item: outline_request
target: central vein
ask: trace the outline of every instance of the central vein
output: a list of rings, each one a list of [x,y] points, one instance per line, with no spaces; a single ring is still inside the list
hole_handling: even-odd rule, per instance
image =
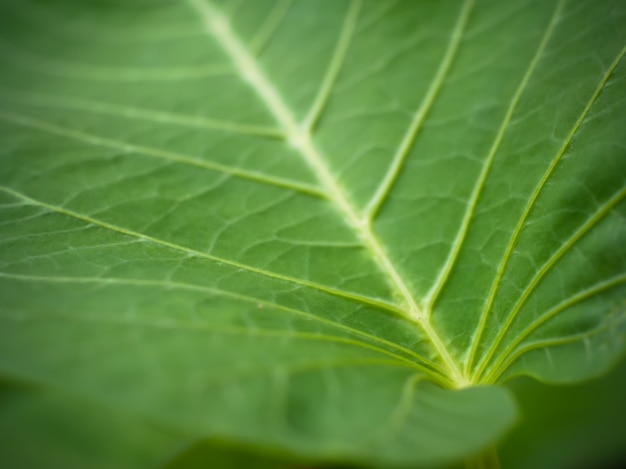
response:
[[[298,151],[315,173],[329,196],[365,244],[378,266],[388,278],[389,282],[398,292],[403,299],[406,316],[423,330],[444,362],[453,381],[459,386],[463,386],[467,383],[441,339],[429,322],[429,315],[419,307],[410,290],[394,266],[384,248],[373,232],[368,218],[361,217],[330,170],[324,157],[311,138],[308,125],[298,123],[283,99],[259,66],[255,58],[231,28],[229,20],[216,8],[205,0],[188,0],[202,18],[207,32],[215,38],[231,59],[241,76],[261,99],[280,125],[288,139],[290,145]]]

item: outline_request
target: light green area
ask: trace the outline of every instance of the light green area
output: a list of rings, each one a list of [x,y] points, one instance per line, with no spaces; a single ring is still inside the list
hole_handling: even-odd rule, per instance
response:
[[[626,232],[624,196],[626,105],[626,3],[609,0],[460,1],[258,0],[241,1],[11,0],[0,9],[0,374],[65,390],[123,412],[140,415],[199,438],[211,436],[311,459],[387,465],[447,463],[469,457],[498,442],[516,420],[516,406],[502,382],[523,373],[547,381],[571,382],[600,374],[623,353],[626,330]]]

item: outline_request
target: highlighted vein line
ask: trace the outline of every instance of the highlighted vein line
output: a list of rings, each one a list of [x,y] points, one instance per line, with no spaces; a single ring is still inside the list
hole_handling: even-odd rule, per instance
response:
[[[573,245],[581,239],[586,234],[616,206],[626,197],[626,188],[625,187],[605,203],[563,244],[548,260],[538,271],[526,288],[517,302],[510,312],[504,325],[500,328],[496,337],[478,366],[476,376],[481,375],[514,320],[525,303],[542,279]]]
[[[315,315],[310,313],[249,296],[205,286],[171,281],[152,280],[146,279],[99,277],[61,277],[25,275],[0,272],[0,277],[28,282],[88,284],[155,287],[182,289],[217,295],[251,303],[255,305],[261,305],[307,318],[350,334],[390,347],[411,357],[426,365],[425,371],[431,374],[437,371],[437,366],[433,363],[409,349],[381,338],[339,323]],[[424,366],[405,357],[365,342],[330,335],[307,333],[299,333],[295,331],[286,331],[290,334],[295,334],[305,338],[309,337],[337,341],[373,350],[395,358],[404,362],[408,362],[413,366]],[[258,330],[246,328],[237,328],[230,326],[228,330],[240,330],[251,334]],[[271,331],[275,334],[281,333],[286,336],[285,331]],[[209,324],[202,324],[203,327],[213,327]],[[438,380],[444,375],[437,375]]]
[[[415,113],[408,129],[399,147],[385,176],[365,210],[365,217],[371,222],[376,218],[400,173],[408,155],[425,120],[428,115],[449,72],[457,53],[473,7],[473,0],[466,0],[463,5],[449,42],[444,56],[421,104]]]
[[[540,317],[530,324],[527,328],[523,330],[515,340],[508,345],[491,368],[491,370],[481,382],[492,383],[492,379],[494,375],[498,374],[498,370],[502,369],[502,363],[510,358],[510,356],[518,345],[524,341],[529,335],[542,325],[562,312],[573,306],[607,290],[626,283],[626,275],[622,275],[596,285],[583,291],[567,300],[562,302]]]
[[[424,303],[431,311],[440,293],[445,285],[454,266],[468,233],[470,224],[480,196],[485,185],[491,166],[522,95],[527,86],[534,71],[555,29],[564,6],[565,0],[560,0],[556,7],[549,24],[535,53],[523,77],[514,94],[503,121],[488,154],[470,199],[459,230],[453,244],[452,248],[444,265],[440,272],[436,281],[424,299]]]
[[[93,145],[117,149],[124,152],[132,152],[160,159],[227,174],[259,183],[300,192],[320,198],[326,198],[325,194],[315,187],[272,176],[222,165],[177,153],[150,147],[143,146],[106,138],[96,135],[52,124],[20,114],[0,110],[0,120],[60,136],[73,139]]]
[[[81,111],[133,119],[140,119],[163,123],[220,130],[235,133],[272,138],[285,138],[279,130],[268,127],[225,121],[197,116],[174,113],[151,109],[140,108],[69,96],[58,96],[41,93],[26,92],[2,87],[0,91],[2,100],[23,104],[60,109]]]
[[[367,16],[361,19],[360,23],[358,27],[357,31],[365,31],[370,27],[376,24],[388,14],[392,10],[399,4],[400,0],[389,0],[377,3],[378,8],[372,12]]]
[[[357,301],[403,315],[402,311],[395,306],[379,300],[339,290],[319,284],[283,275],[212,255],[207,253],[179,245],[102,221],[76,212],[35,199],[8,187],[0,186],[1,190],[30,205],[42,207],[54,212],[64,215],[122,234],[185,253],[191,257],[198,257],[208,259],[215,262],[231,266],[266,277],[285,281],[297,285],[310,288],[339,297]]]
[[[487,300],[480,317],[478,328],[478,333],[474,336],[471,349],[466,365],[468,370],[472,366],[478,344],[480,341],[490,311],[510,257],[515,247],[524,225],[541,191],[542,191],[562,157],[569,147],[571,142],[616,68],[626,53],[626,46],[624,46],[604,75],[590,99],[577,120],[540,181],[534,190],[512,234],[492,285]]]
[[[406,310],[400,309],[401,313],[422,329],[442,359],[453,381],[460,387],[466,384],[448,351],[422,311],[418,306],[409,289],[396,269],[379,241],[367,225],[363,223],[348,198],[328,167],[325,159],[312,141],[310,132],[297,123],[294,116],[274,86],[266,76],[249,51],[233,31],[227,18],[207,0],[188,0],[191,6],[196,10],[203,21],[207,32],[214,37],[230,57],[240,74],[242,79],[246,81],[264,103],[284,130],[292,146],[297,149],[325,188],[328,195],[342,213],[348,223],[355,229],[381,270],[387,277],[389,282],[399,293],[406,304]]]
[[[332,58],[324,79],[312,106],[305,119],[303,126],[306,132],[312,132],[317,124],[327,103],[334,85],[347,55],[347,53],[357,22],[362,3],[360,0],[352,0],[344,21],[342,29]]]
[[[74,79],[114,82],[129,82],[162,81],[207,78],[207,77],[228,75],[232,74],[232,69],[221,64],[182,67],[174,66],[167,68],[135,68],[120,66],[109,66],[68,61],[40,56],[16,48],[0,37],[0,56],[4,56],[19,66],[38,73]]]
[[[406,379],[397,404],[394,409],[388,421],[382,426],[380,431],[376,435],[375,440],[377,444],[384,444],[390,439],[396,436],[401,430],[406,423],[415,404],[415,396],[417,392],[418,384],[424,381],[424,376],[419,374],[410,376]]]
[[[618,317],[616,320],[592,330],[563,338],[551,339],[544,340],[531,343],[519,349],[512,355],[506,361],[503,366],[492,374],[490,379],[494,382],[500,378],[511,366],[515,361],[528,352],[539,349],[545,349],[552,347],[566,345],[586,339],[607,331],[612,332],[616,330],[616,326],[620,325],[623,320],[624,322],[624,317]]]
[[[256,54],[261,53],[265,46],[270,40],[277,30],[292,4],[293,0],[278,0],[269,14],[252,40],[250,48]]]

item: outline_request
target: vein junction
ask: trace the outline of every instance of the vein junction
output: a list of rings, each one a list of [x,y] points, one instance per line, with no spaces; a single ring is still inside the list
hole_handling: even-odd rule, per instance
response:
[[[250,51],[232,29],[229,20],[207,0],[188,0],[202,19],[206,30],[220,45],[231,59],[240,75],[265,104],[283,130],[291,146],[297,150],[314,172],[330,198],[359,236],[390,283],[399,293],[404,303],[402,308],[407,318],[419,326],[424,332],[440,356],[456,387],[464,387],[469,384],[450,355],[441,339],[430,323],[428,313],[419,307],[408,287],[397,270],[380,242],[372,230],[369,217],[361,217],[330,170],[323,155],[313,142],[307,123],[299,123],[279,93],[265,74]]]

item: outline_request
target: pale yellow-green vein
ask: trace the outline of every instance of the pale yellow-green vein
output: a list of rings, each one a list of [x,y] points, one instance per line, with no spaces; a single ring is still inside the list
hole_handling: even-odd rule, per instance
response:
[[[62,207],[37,200],[13,189],[0,186],[0,190],[17,198],[28,204],[46,208],[51,211],[125,235],[169,248],[176,251],[185,253],[189,256],[208,259],[218,263],[231,266],[266,277],[284,281],[296,285],[307,287],[339,297],[349,299],[386,310],[402,316],[403,312],[393,305],[380,300],[336,289],[323,285],[265,270],[231,260],[212,255],[206,252],[200,251],[163,240],[109,223]]]
[[[16,65],[32,72],[72,79],[113,82],[176,81],[226,75],[232,74],[232,67],[220,64],[213,64],[182,67],[171,66],[164,68],[135,68],[128,66],[108,66],[68,61],[33,55],[24,51],[17,51],[14,46],[8,44],[0,38],[0,54]]]
[[[320,198],[325,198],[325,194],[315,187],[299,182],[233,167],[228,166],[166,150],[134,144],[129,142],[117,140],[50,123],[17,113],[0,110],[0,120],[13,124],[26,127],[50,134],[79,141],[91,145],[111,148],[119,150],[125,153],[135,153],[172,162],[222,173],[266,185],[298,192]]]
[[[352,0],[345,17],[337,43],[329,65],[315,99],[302,125],[305,132],[309,133],[314,130],[330,98],[333,87],[346,60],[347,54],[350,44],[357,22],[362,3],[361,0]]]
[[[279,28],[294,0],[277,0],[274,6],[257,32],[252,39],[250,45],[250,49],[257,55],[261,53]]]
[[[581,341],[607,331],[614,331],[616,326],[625,319],[623,318],[616,320],[589,331],[566,337],[533,342],[519,349],[513,354],[509,355],[507,360],[497,369],[496,369],[483,381],[489,384],[497,382],[501,377],[512,365],[516,361],[525,354],[535,350],[543,349],[547,350],[551,347],[566,345]]]
[[[481,313],[476,335],[474,336],[470,353],[468,357],[467,364],[468,370],[471,368],[479,342],[485,327],[486,321],[493,304],[497,292],[503,277],[506,267],[527,219],[542,190],[553,173],[562,157],[569,147],[571,142],[599,96],[617,66],[626,52],[626,47],[624,47],[615,59],[606,72],[555,156],[530,197],[514,229],[498,268],[496,275],[492,283],[486,302]]]
[[[479,363],[473,377],[480,376],[488,365],[489,361],[508,331],[510,326],[517,316],[523,306],[545,275],[552,269],[568,250],[586,234],[616,206],[626,197],[626,188],[624,188],[600,206],[598,210],[586,221],[580,227],[577,231],[564,242],[561,246],[537,271],[528,285],[527,285],[508,315],[506,321],[499,329],[492,343],[483,358]]]
[[[201,285],[171,281],[129,278],[93,277],[81,277],[39,276],[17,274],[4,272],[0,272],[0,277],[29,282],[91,284],[102,286],[114,285],[121,286],[155,287],[169,289],[181,289],[225,297],[240,301],[275,309],[286,313],[293,314],[336,329],[351,335],[355,335],[394,349],[411,357],[410,363],[422,368],[429,373],[435,372],[441,374],[436,364],[424,357],[407,348],[379,337],[332,320],[321,317],[306,311],[296,309],[258,298],[234,292]],[[356,345],[357,343],[400,360],[407,361],[407,357],[402,356],[384,349],[359,341],[352,341]],[[319,333],[314,336],[321,336]]]
[[[53,95],[0,87],[0,101],[39,107],[47,107],[57,109],[82,111],[97,114],[116,116],[129,119],[144,120],[167,124],[200,128],[210,130],[218,130],[245,135],[280,139],[285,138],[278,129],[258,125],[241,123],[208,118],[200,115],[191,115],[138,107],[65,95]]]
[[[423,304],[432,310],[453,269],[469,231],[469,227],[485,184],[493,162],[521,98],[529,83],[532,75],[543,54],[559,20],[565,0],[560,0],[556,7],[540,42],[520,82],[513,95],[507,111],[491,146],[469,201],[458,232],[454,240],[448,256],[433,285],[423,300]]]
[[[392,162],[385,175],[365,209],[364,217],[367,223],[372,223],[388,197],[400,173],[420,131],[444,83],[459,49],[474,4],[473,0],[466,0],[463,4],[455,26],[453,30],[445,53],[422,101],[415,113],[409,126],[398,148],[393,157]]]
[[[551,319],[562,313],[573,306],[586,300],[594,296],[626,282],[626,275],[608,280],[585,290],[567,300],[562,302],[535,320],[516,336],[514,340],[499,354],[498,358],[491,367],[491,373],[487,368],[483,374],[487,373],[485,378],[479,377],[480,381],[491,382],[494,372],[503,366],[502,364],[514,350],[518,346],[531,334],[541,326]]]
[[[417,386],[420,382],[424,380],[425,376],[420,374],[416,374],[407,378],[403,387],[397,404],[389,420],[381,429],[376,438],[375,443],[383,443],[394,438],[399,433],[409,417],[415,402],[415,397]]]

